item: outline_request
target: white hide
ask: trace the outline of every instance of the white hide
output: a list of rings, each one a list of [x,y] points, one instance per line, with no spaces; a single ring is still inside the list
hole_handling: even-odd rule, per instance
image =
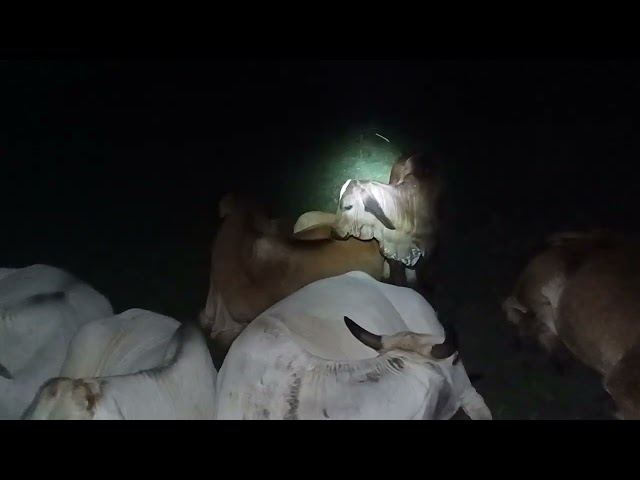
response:
[[[419,188],[406,185],[390,185],[374,181],[362,181],[351,179],[345,182],[340,191],[335,220],[333,227],[340,236],[350,235],[363,240],[377,239],[384,257],[402,262],[406,267],[414,267],[421,258],[430,255],[435,242],[433,235],[433,226],[431,220],[433,207]],[[373,196],[384,213],[394,225],[394,230],[387,228],[370,212],[365,211],[364,200],[365,194]],[[343,203],[347,203],[353,207],[348,212],[341,209]],[[352,182],[352,190],[347,193],[347,188]]]
[[[180,324],[176,319],[147,310],[134,308],[119,314],[90,322],[77,331],[69,346],[66,358],[58,376],[72,378],[98,377],[129,374],[159,366],[164,360],[170,342]]]
[[[73,340],[63,372],[74,375],[75,380],[63,375],[43,385],[22,418],[34,420],[73,419],[100,420],[214,420],[216,372],[203,335],[197,326],[190,324],[181,326],[175,319],[142,309],[131,309],[119,315],[87,325]],[[86,392],[91,392],[92,401],[86,401]],[[87,362],[83,364],[82,360],[85,353]],[[96,371],[96,376],[86,375]]]
[[[491,414],[484,401],[471,384],[461,360],[454,364],[454,356],[441,361],[429,360],[412,353],[393,351],[381,355],[355,338],[344,323],[344,315],[374,334],[389,335],[404,331],[435,335],[444,341],[444,330],[431,306],[414,290],[378,282],[364,272],[352,272],[314,282],[279,302],[261,314],[244,330],[231,347],[218,376],[217,419],[447,419],[452,417],[461,405],[472,419],[491,419]]]
[[[70,342],[77,329],[87,322],[113,314],[112,306],[107,298],[88,285],[64,270],[46,265],[37,264],[22,268],[0,268],[0,362],[14,379],[0,378],[0,419],[18,419],[43,382],[58,375]]]

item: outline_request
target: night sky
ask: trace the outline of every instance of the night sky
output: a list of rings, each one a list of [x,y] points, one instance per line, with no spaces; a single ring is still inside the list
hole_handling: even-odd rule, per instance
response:
[[[7,267],[46,263],[69,269],[109,296],[117,311],[136,306],[183,318],[193,317],[204,304],[208,286],[209,248],[217,223],[217,201],[224,192],[239,188],[254,192],[275,208],[284,203],[295,211],[296,198],[287,198],[287,172],[306,168],[306,154],[320,138],[370,125],[404,131],[411,140],[405,148],[428,148],[442,159],[455,205],[455,222],[450,233],[459,240],[476,237],[478,262],[467,263],[451,247],[448,281],[468,303],[494,305],[507,292],[529,249],[547,233],[558,228],[609,227],[629,232],[637,231],[638,180],[639,64],[633,60],[422,60],[384,61],[316,60],[265,60],[137,61],[5,60],[0,62],[0,137],[2,226],[0,264]],[[474,285],[456,287],[456,272],[480,279],[496,270],[492,262],[501,262],[504,273],[491,292],[474,290]],[[492,317],[488,337],[510,334],[502,319]],[[482,350],[472,328],[463,334],[471,349]],[[565,410],[548,415],[572,416]]]

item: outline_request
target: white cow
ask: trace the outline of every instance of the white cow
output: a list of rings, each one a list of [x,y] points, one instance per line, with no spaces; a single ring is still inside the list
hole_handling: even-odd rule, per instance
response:
[[[438,234],[443,204],[442,198],[444,187],[443,180],[429,164],[431,159],[422,154],[409,155],[403,154],[394,162],[388,184],[370,180],[349,179],[341,187],[338,200],[338,205],[333,226],[334,236],[343,239],[353,237],[363,240],[377,239],[381,253],[387,261],[390,269],[390,283],[402,286],[417,287],[426,265],[425,261],[431,257],[438,244]]]
[[[171,340],[181,323],[173,318],[154,312],[137,308],[133,308],[119,314],[90,322],[77,331],[69,346],[66,358],[62,366],[59,377],[80,378],[130,374],[156,367],[164,363]]]
[[[434,311],[422,296],[408,288],[381,283],[364,273],[356,271],[308,284],[263,312],[244,330],[231,347],[218,376],[217,419],[450,419],[461,406],[471,419],[492,419],[491,414],[483,399],[473,386],[457,353],[445,340],[445,332]]]
[[[64,270],[47,265],[36,264],[22,268],[0,268],[0,419],[18,419],[43,382],[59,374],[70,341],[77,329],[87,322],[114,314],[109,300],[90,286]]]
[[[74,338],[60,376],[43,384],[22,418],[26,420],[191,420],[195,419],[214,420],[216,373],[203,334],[195,324],[179,324],[175,319],[142,309],[132,309],[115,316],[86,325]]]

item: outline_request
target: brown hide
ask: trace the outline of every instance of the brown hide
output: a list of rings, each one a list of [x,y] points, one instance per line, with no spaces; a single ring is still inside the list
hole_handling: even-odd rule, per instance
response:
[[[232,203],[229,196],[223,197],[225,217],[213,243],[209,293],[206,306],[201,315],[201,325],[208,330],[224,327],[228,331],[214,333],[209,346],[225,352],[244,327],[266,309],[304,286],[317,280],[343,274],[355,270],[364,271],[380,281],[383,274],[383,260],[376,240],[365,242],[354,239],[339,241],[327,237],[331,231],[327,227],[325,233],[318,235],[309,230],[300,233],[296,239],[292,236],[294,222],[269,219],[256,202],[246,198],[235,197]]]
[[[418,153],[410,155],[402,154],[392,166],[388,184],[398,186],[399,191],[405,191],[404,195],[417,195],[423,200],[419,203],[425,208],[419,212],[423,217],[422,222],[432,224],[430,230],[432,235],[437,235],[438,225],[442,212],[442,200],[444,188],[443,179],[428,166],[424,154]]]
[[[597,251],[584,263],[566,283],[558,308],[557,330],[560,337],[572,353],[580,360],[603,375],[605,386],[618,406],[622,418],[640,418],[640,242],[634,238],[626,242],[620,242],[617,246]]]
[[[411,286],[431,302],[434,302],[434,297],[438,274],[436,263],[440,247],[440,225],[444,218],[444,181],[424,165],[424,154],[418,153],[414,154],[403,154],[393,163],[389,180],[389,185],[395,185],[406,180],[422,195],[429,200],[425,203],[431,206],[429,213],[429,222],[432,226],[431,233],[433,239],[431,243],[432,248],[429,252],[429,256],[420,260],[416,266],[417,284]],[[395,265],[391,266],[392,275],[391,282],[403,286],[408,286],[406,275],[403,271],[398,271],[404,267],[396,261],[392,261]]]
[[[521,335],[533,335],[552,355],[565,351],[603,376],[604,385],[619,408],[619,418],[634,419],[640,418],[640,241],[611,232],[602,230],[590,232],[561,232],[548,237],[546,249],[533,257],[519,277],[512,294],[502,305],[509,320],[518,325]],[[553,308],[548,293],[553,280],[561,279],[556,285],[557,306]],[[552,318],[557,334],[546,328],[543,318]]]
[[[546,240],[546,247],[532,258],[519,275],[510,297],[503,302],[502,307],[508,319],[518,327],[520,338],[534,337],[551,355],[564,354],[562,345],[558,342],[557,335],[547,327],[550,323],[555,325],[557,310],[555,303],[560,296],[568,279],[593,255],[600,251],[609,249],[620,242],[621,236],[607,231],[600,230],[589,232],[560,232],[549,236]]]
[[[548,355],[553,365],[561,372],[566,367],[567,353],[554,331],[548,325],[554,325],[557,312],[555,302],[561,293],[567,278],[571,273],[575,264],[575,254],[562,247],[550,247],[533,257],[520,274],[512,291],[512,295],[503,302],[502,307],[507,319],[517,327],[517,348],[528,345],[533,346],[540,345]]]

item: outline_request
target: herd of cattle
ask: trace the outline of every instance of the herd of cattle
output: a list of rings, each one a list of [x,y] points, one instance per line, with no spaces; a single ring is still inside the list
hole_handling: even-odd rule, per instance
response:
[[[441,177],[418,155],[402,155],[393,165],[388,183],[350,179],[340,189],[337,213],[309,211],[294,221],[271,218],[256,199],[230,192],[218,202],[221,221],[213,243],[209,292],[197,322],[182,322],[155,312],[134,308],[115,314],[107,297],[64,270],[46,265],[0,269],[0,419],[450,419],[461,409],[470,419],[492,419],[491,411],[470,380],[458,349],[456,331],[446,322],[442,325],[429,301],[428,284],[438,281],[426,273],[438,240],[443,187]],[[520,338],[533,338],[543,346],[556,367],[576,358],[602,374],[604,386],[616,404],[618,419],[640,419],[640,243],[630,236],[602,230],[554,233],[521,273],[512,292],[502,303],[505,318],[517,326]]]

